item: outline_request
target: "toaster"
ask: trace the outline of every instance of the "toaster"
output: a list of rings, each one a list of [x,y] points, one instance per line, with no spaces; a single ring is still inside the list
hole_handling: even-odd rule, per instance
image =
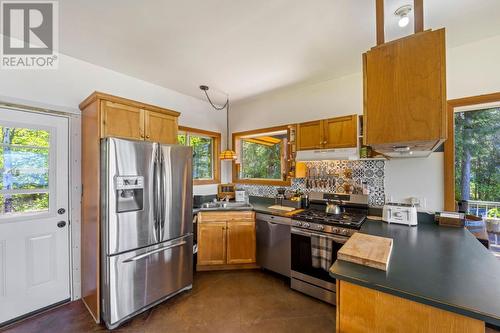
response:
[[[382,220],[390,224],[391,223],[402,224],[410,226],[417,226],[417,210],[415,206],[411,204],[397,203],[388,203],[383,206],[383,211]]]

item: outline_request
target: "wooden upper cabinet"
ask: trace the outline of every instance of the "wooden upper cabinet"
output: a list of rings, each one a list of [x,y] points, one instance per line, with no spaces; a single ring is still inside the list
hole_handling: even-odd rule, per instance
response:
[[[95,92],[80,104],[80,109],[85,112],[90,106],[94,104],[98,106],[100,120],[99,131],[101,138],[110,137],[116,137],[128,139],[143,140],[172,144],[177,143],[178,124],[177,120],[180,113],[167,109],[127,99],[98,92]]]
[[[142,109],[132,106],[103,100],[101,103],[101,137],[116,137],[140,140],[144,137],[144,113]]]
[[[207,223],[199,223],[198,230],[198,246],[197,265],[220,265],[226,263],[226,222],[209,222]]]
[[[380,148],[381,152],[401,144],[405,145],[435,148],[438,144],[446,139],[446,112],[445,29],[441,29],[434,31],[426,31],[374,47],[363,55],[364,71],[364,144]]]
[[[305,150],[330,148],[338,148],[357,147],[357,124],[358,120],[357,115],[351,115],[349,116],[339,117],[315,121],[297,124],[297,150]]]
[[[256,237],[255,222],[241,221],[227,221],[227,264],[241,264],[256,263]]]
[[[308,122],[297,124],[297,150],[319,149],[322,147],[323,135],[323,131],[322,120]]]
[[[171,115],[145,110],[145,136],[146,140],[151,141],[169,144],[177,144],[177,136],[178,130],[177,117]]]
[[[324,131],[324,148],[338,148],[357,147],[357,131],[358,115],[352,115],[350,116],[327,119],[323,121]]]

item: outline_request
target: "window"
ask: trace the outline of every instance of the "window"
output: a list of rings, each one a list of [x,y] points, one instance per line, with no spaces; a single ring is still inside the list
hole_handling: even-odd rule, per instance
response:
[[[49,152],[50,132],[43,130],[0,126],[0,169],[1,173],[0,186],[0,216],[14,216],[24,213],[33,213],[48,212],[49,208]]]
[[[288,153],[287,147],[288,139],[288,130],[286,126],[277,128],[265,129],[233,134],[233,141],[237,157],[234,165],[233,174],[233,182],[262,184],[283,185],[288,185],[287,173],[288,167],[287,159]]]
[[[455,112],[454,116],[455,124],[455,197],[457,201],[480,201],[499,202],[500,206],[500,107],[491,108],[468,111]]]
[[[448,116],[448,139],[445,143],[445,209],[454,211],[456,206],[461,210],[473,215],[482,217],[484,221],[484,235],[489,237],[490,250],[500,259],[500,119],[500,93],[470,97],[449,101]]]
[[[193,185],[210,184],[218,183],[220,178],[219,163],[218,156],[220,149],[220,134],[218,133],[195,129],[179,126],[178,143],[184,145],[190,145],[193,149]]]

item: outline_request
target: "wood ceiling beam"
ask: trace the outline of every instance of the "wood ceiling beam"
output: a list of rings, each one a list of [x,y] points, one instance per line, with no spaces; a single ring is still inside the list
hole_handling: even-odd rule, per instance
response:
[[[384,0],[376,0],[376,33],[377,45],[379,45],[384,44],[385,40],[385,35],[384,14]]]
[[[424,26],[423,2],[423,1],[424,0],[414,0],[414,33],[423,32]]]

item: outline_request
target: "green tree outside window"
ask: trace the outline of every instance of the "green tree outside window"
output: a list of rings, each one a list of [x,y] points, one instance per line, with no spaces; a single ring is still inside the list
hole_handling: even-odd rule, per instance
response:
[[[202,136],[184,132],[178,134],[178,143],[182,145],[190,145],[193,149],[193,179],[213,179],[213,163],[214,139],[211,137]]]

